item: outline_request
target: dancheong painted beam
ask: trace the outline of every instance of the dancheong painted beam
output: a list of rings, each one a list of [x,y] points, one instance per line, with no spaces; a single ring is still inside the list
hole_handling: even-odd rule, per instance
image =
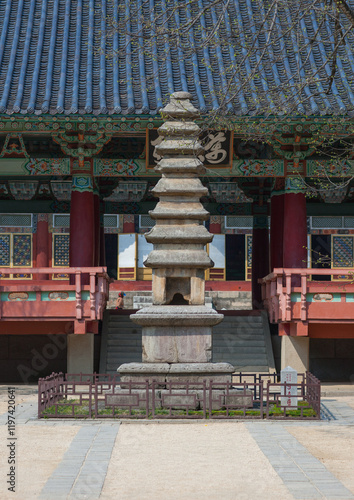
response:
[[[27,158],[0,158],[0,177],[19,176],[58,176],[71,174],[70,158],[49,158],[45,159]],[[235,159],[229,167],[209,167],[216,175],[230,177],[285,177],[286,160],[271,160],[257,159],[251,160]],[[138,177],[143,176],[156,177],[157,175],[153,168],[146,167],[146,160],[137,160],[93,158],[93,176],[98,177]],[[335,162],[331,160],[306,160],[306,177],[312,177],[350,177],[354,175],[354,160],[345,159]]]

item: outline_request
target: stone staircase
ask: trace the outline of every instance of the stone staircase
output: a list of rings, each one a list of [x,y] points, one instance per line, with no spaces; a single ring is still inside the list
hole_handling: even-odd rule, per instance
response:
[[[274,373],[275,367],[269,325],[266,311],[249,311],[250,314],[235,315],[225,316],[223,321],[218,325],[213,328],[213,339],[212,362],[228,362],[235,366],[235,371],[250,372],[267,372]]]
[[[140,326],[133,323],[130,319],[129,314],[124,314],[120,311],[112,311],[106,310],[104,314],[102,332],[100,363],[100,373],[116,374],[118,366],[124,363],[135,362],[142,362],[142,331]]]
[[[235,371],[254,372],[275,372],[275,367],[268,321],[266,312],[249,311],[249,315],[245,312],[241,315],[225,315],[223,322],[213,328],[213,362],[228,362],[235,366]],[[142,351],[141,328],[130,320],[129,315],[122,311],[112,311],[106,310],[104,317],[102,335],[100,366],[100,373],[116,374],[117,367],[124,363],[142,361]]]

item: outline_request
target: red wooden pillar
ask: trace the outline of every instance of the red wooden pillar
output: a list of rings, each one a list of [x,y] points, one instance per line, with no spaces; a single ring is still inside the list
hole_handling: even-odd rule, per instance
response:
[[[266,214],[258,214],[253,217],[252,248],[252,305],[253,309],[263,309],[262,301],[261,286],[258,282],[259,279],[264,277],[269,274],[269,243],[268,222],[268,218]]]
[[[74,174],[72,181],[71,205],[70,218],[70,237],[69,258],[71,267],[93,267],[94,263],[95,242],[94,233],[94,201],[92,177],[87,174]],[[84,276],[83,283],[87,285],[89,281],[88,276]]]
[[[283,252],[283,264],[285,268],[307,268],[307,228],[306,205],[306,201],[305,194],[299,190],[297,192],[294,190],[292,191],[288,190],[284,196],[284,229]]]
[[[100,251],[99,266],[106,266],[105,244],[104,220],[104,217],[105,205],[103,200],[100,200],[100,210],[99,214],[100,218]]]
[[[273,191],[271,198],[271,212],[270,235],[270,271],[272,272],[274,268],[283,268],[283,241],[284,219],[284,191]]]
[[[49,244],[48,221],[48,214],[38,214],[36,238],[36,267],[49,267]],[[48,274],[39,274],[36,279],[47,280],[48,278]]]
[[[94,246],[94,266],[98,266],[100,261],[100,206],[99,191],[97,185],[95,184],[93,192],[94,204],[94,241],[95,239]]]

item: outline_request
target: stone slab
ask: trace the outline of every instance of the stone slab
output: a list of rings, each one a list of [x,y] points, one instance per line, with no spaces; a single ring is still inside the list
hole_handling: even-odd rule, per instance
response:
[[[234,370],[233,366],[228,363],[177,363],[171,365],[171,368],[166,378],[167,382],[175,382],[184,383],[189,382],[190,387],[196,388],[200,388],[200,386],[205,380],[207,385],[212,381],[215,383],[219,383],[223,384],[228,382],[231,383],[232,379],[232,374]]]
[[[167,382],[173,382],[186,384],[188,382],[190,388],[200,389],[201,385],[205,380],[208,385],[212,381],[216,383],[231,383],[234,369],[232,365],[228,363],[174,363],[170,364],[166,363],[126,363],[117,368],[121,378],[121,388],[129,388],[128,382],[145,384],[147,380],[151,387],[153,379],[159,387],[165,387]]]
[[[147,394],[147,390],[137,389],[131,389],[131,390],[120,387],[121,388],[116,387],[115,394],[109,395],[106,396],[107,406],[113,406],[125,408],[130,408],[126,405],[132,405],[132,409],[137,408],[142,409],[146,409],[147,405],[146,398]],[[161,408],[160,395],[160,391],[155,391],[157,399],[155,401],[155,408]],[[152,407],[152,390],[148,390],[149,405],[149,409],[153,408]]]
[[[120,375],[121,388],[129,388],[128,382],[130,381],[133,383],[145,384],[148,379],[150,385],[152,385],[152,381],[154,380],[158,387],[164,387],[165,385],[167,373],[170,369],[170,365],[167,363],[126,363],[120,366],[119,366],[117,370]]]
[[[234,371],[234,367],[229,363],[177,363],[170,365],[169,374],[206,374],[211,375],[228,374],[232,374]]]
[[[155,389],[155,409],[165,408],[180,409],[184,409],[188,406],[189,410],[198,410],[204,408],[203,390],[197,389],[186,389],[182,387],[179,389]],[[247,407],[252,409],[253,405],[252,394],[250,390],[243,391],[242,389],[230,389],[228,392],[223,389],[216,389],[212,391],[212,403],[211,405],[213,410],[221,410],[227,405],[230,409]],[[115,406],[118,408],[128,408],[130,404],[132,408],[146,409],[146,391],[137,389],[130,390],[122,388],[116,388],[115,394],[107,395],[107,406]],[[210,390],[205,390],[206,403],[206,407],[209,408],[210,396]],[[152,390],[149,390],[149,409],[152,409]]]
[[[184,306],[176,305],[155,305],[145,308],[130,316],[132,321],[142,326],[198,326],[214,326],[222,321],[223,315],[218,313],[214,310],[209,308],[204,305],[188,305]]]

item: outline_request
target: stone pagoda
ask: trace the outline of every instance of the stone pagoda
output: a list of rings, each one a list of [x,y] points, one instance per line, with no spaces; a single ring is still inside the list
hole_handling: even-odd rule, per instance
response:
[[[142,363],[130,363],[121,365],[118,369],[122,382],[130,380],[138,382],[153,379],[162,384],[166,381],[189,382],[212,379],[217,382],[231,381],[232,365],[225,363],[211,363],[212,351],[212,327],[222,321],[224,316],[205,306],[205,270],[214,266],[204,247],[213,237],[202,223],[209,218],[209,214],[202,206],[200,198],[208,193],[198,177],[206,171],[198,158],[204,151],[199,139],[200,129],[194,121],[200,114],[190,101],[192,96],[186,92],[177,92],[171,95],[170,103],[161,111],[166,122],[157,130],[162,140],[156,147],[156,153],[162,158],[154,169],[162,175],[152,193],[160,199],[150,215],[157,223],[146,236],[146,240],[154,245],[144,265],[152,268],[153,305],[142,309],[131,316],[132,321],[142,326]]]

